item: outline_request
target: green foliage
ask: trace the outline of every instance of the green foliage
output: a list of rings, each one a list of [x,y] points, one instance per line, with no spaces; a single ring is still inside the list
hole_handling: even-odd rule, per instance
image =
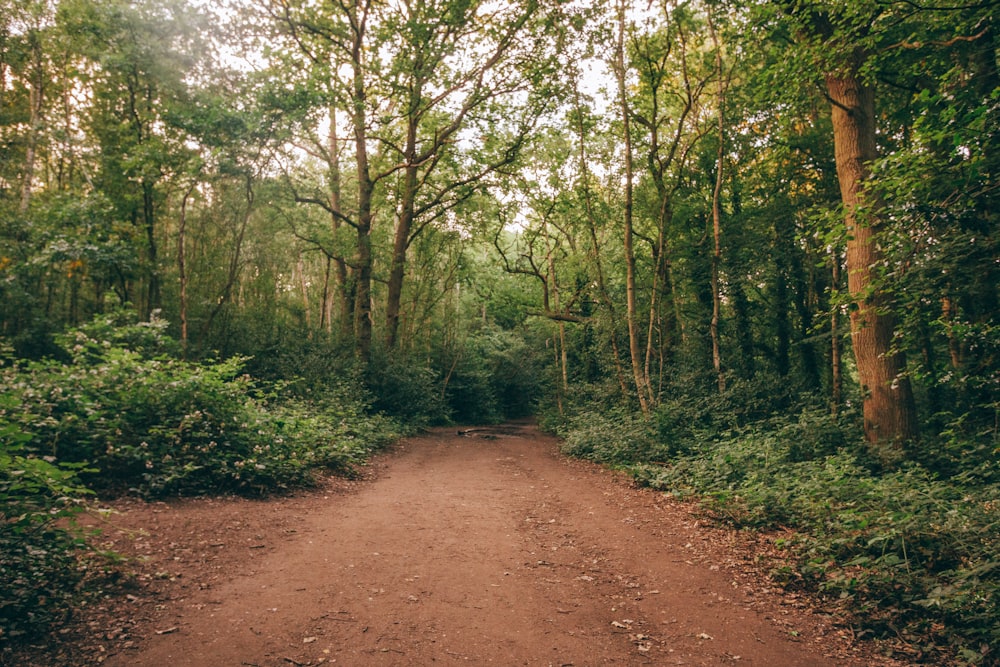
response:
[[[583,414],[570,418],[565,426],[566,433],[563,451],[571,455],[599,462],[615,465],[622,465],[641,460],[659,460],[661,451],[655,439],[655,434],[646,422],[629,412],[622,410],[613,410],[597,416],[590,416]]]
[[[83,479],[98,489],[117,492],[132,490],[147,495],[233,491],[260,493],[310,482],[313,469],[319,466],[346,473],[373,448],[399,435],[391,421],[367,417],[364,402],[352,397],[349,388],[332,388],[311,400],[278,401],[276,394],[265,394],[242,370],[244,359],[237,357],[224,361],[197,363],[151,355],[171,346],[158,322],[113,327],[108,318],[101,318],[60,338],[71,364],[48,361],[14,364],[3,370],[4,382],[16,406],[5,410],[6,417],[30,435],[24,451],[65,463],[86,463],[96,470],[87,470]]]
[[[415,427],[420,427],[446,421],[448,417],[436,371],[426,366],[409,360],[377,358],[370,363],[365,376],[365,385],[373,396],[373,408]]]
[[[291,400],[279,398],[280,385],[266,392],[242,372],[243,358],[197,363],[181,361],[166,354],[178,347],[165,333],[165,321],[138,322],[127,312],[97,317],[93,322],[57,337],[62,360],[27,361],[14,359],[8,346],[0,350],[0,591],[0,638],[16,638],[41,631],[62,617],[83,592],[86,579],[98,557],[72,522],[95,489],[105,493],[136,492],[146,496],[232,491],[257,495],[311,482],[317,468],[349,474],[377,448],[402,436],[401,427],[389,417],[367,415],[367,405],[354,382],[331,382]]]
[[[526,417],[535,413],[543,387],[541,364],[535,348],[521,336],[512,332],[492,331],[489,336],[488,353],[486,362],[493,393],[496,398],[498,412],[502,418],[509,419]]]
[[[947,649],[973,664],[996,659],[981,652],[982,647],[996,646],[1000,633],[1000,534],[996,511],[1000,503],[1000,485],[982,482],[985,473],[977,468],[944,481],[920,465],[909,464],[897,470],[877,472],[863,458],[866,447],[854,438],[849,423],[818,411],[806,410],[797,419],[773,418],[714,439],[698,441],[684,454],[666,463],[639,463],[629,468],[642,483],[680,495],[698,495],[712,515],[736,525],[790,531],[777,542],[787,550],[788,566],[773,574],[788,587],[808,587],[842,602],[865,633],[884,636],[897,634],[930,656]],[[649,450],[641,437],[632,450]]]
[[[79,564],[86,551],[78,531],[68,522],[84,508],[80,499],[92,493],[81,484],[77,476],[81,466],[57,463],[50,458],[42,459],[25,452],[32,437],[6,418],[6,413],[18,407],[16,398],[3,394],[0,398],[0,642],[37,632],[64,614],[66,608],[77,598],[77,586],[84,576]]]
[[[502,421],[502,415],[499,410],[498,402],[491,381],[493,377],[483,358],[476,356],[463,356],[455,365],[444,392],[451,420],[461,424],[488,424]]]
[[[381,351],[375,353],[364,375],[366,389],[370,395],[373,409],[396,418],[413,427],[456,422],[464,424],[496,423],[505,419],[524,417],[533,413],[541,390],[541,373],[536,353],[519,334],[490,326],[463,336],[431,360],[414,358],[397,351],[391,356]]]
[[[761,373],[752,380],[733,378],[727,384],[726,391],[720,392],[714,387],[714,379],[705,374],[693,377],[688,375],[668,388],[669,394],[656,408],[655,423],[659,438],[671,451],[676,453],[688,451],[695,443],[714,440],[728,435],[732,431],[757,422],[792,405],[809,403],[809,396],[799,396],[782,377]],[[686,391],[681,389],[684,382],[688,382]]]
[[[536,353],[520,335],[495,327],[486,327],[467,338],[455,353],[459,357],[451,361],[451,371],[445,391],[445,396],[452,419],[462,424],[493,423],[508,419],[528,416],[534,412],[540,392],[542,371]]]

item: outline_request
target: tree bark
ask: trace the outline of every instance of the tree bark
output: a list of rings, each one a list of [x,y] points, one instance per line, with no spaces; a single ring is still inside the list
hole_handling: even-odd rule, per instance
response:
[[[43,117],[44,93],[45,74],[41,60],[41,47],[37,42],[38,38],[36,34],[32,40],[32,56],[33,60],[29,86],[29,126],[25,152],[24,171],[19,209],[20,213],[24,214],[29,208],[33,191],[37,149],[40,135],[42,131]]]
[[[410,243],[410,235],[414,220],[416,194],[418,187],[417,136],[419,117],[416,113],[415,107],[420,104],[422,93],[422,85],[417,81],[410,101],[411,113],[408,122],[404,159],[406,164],[404,170],[402,195],[393,244],[393,252],[388,284],[388,291],[386,305],[386,349],[393,349],[397,342],[401,307],[402,291],[405,275],[407,251]]]
[[[143,207],[142,214],[147,244],[149,281],[147,287],[146,306],[144,314],[144,319],[150,319],[153,313],[161,308],[161,295],[158,247],[156,236],[156,213],[155,184],[144,179],[141,184]]]
[[[341,181],[340,146],[337,124],[337,109],[332,104],[329,110],[330,126],[328,137],[331,225],[335,239],[342,224],[341,194],[342,196]],[[331,255],[329,261],[335,269],[337,302],[339,306],[339,326],[342,334],[346,338],[350,335],[353,321],[353,301],[350,283],[349,267],[343,257]],[[327,304],[327,332],[332,333],[333,327],[332,322],[333,316],[332,307]],[[325,289],[328,289],[329,278]],[[328,293],[324,298],[329,298]]]
[[[311,340],[313,337],[311,311],[311,307],[308,290],[308,282],[305,273],[305,263],[303,257],[301,247],[297,251],[295,271],[298,279],[303,310],[303,323],[305,327],[307,339]]]
[[[181,201],[178,226],[177,251],[177,263],[179,282],[179,302],[180,338],[182,354],[186,359],[187,354],[189,334],[188,329],[188,280],[186,258],[186,235],[187,205],[190,197],[196,186],[196,182],[193,181],[184,194]]]
[[[874,90],[862,81],[861,68],[865,60],[865,54],[857,49],[843,69],[825,75],[826,88],[831,102],[836,165],[848,234],[846,263],[849,293],[853,301],[850,317],[852,343],[863,396],[864,429],[866,438],[883,455],[892,456],[903,444],[917,437],[917,417],[911,388],[905,373],[905,357],[893,348],[895,321],[885,294],[880,290],[873,271],[885,261],[877,244],[882,203],[878,197],[865,191],[864,184],[869,175],[869,164],[877,157]]]
[[[610,320],[610,333],[609,337],[618,384],[624,398],[628,393],[617,340],[618,317],[606,284],[601,256],[601,250],[598,238],[596,217],[591,199],[592,196],[589,185],[590,174],[588,164],[585,139],[586,135],[583,120],[583,109],[579,95],[578,80],[574,76],[574,101],[577,111],[580,169],[584,203],[586,211],[598,288],[601,300],[608,312]]]
[[[365,33],[367,26],[367,5],[359,16],[359,4],[357,0],[349,6],[350,23],[353,27],[353,40],[351,46],[351,64],[353,71],[351,108],[352,128],[354,134],[358,197],[357,205],[355,270],[356,274],[356,286],[354,308],[355,351],[358,357],[366,362],[370,359],[372,338],[371,288],[373,261],[371,234],[373,221],[372,202],[374,186],[369,165],[367,134],[366,90],[364,52]]]
[[[724,180],[725,130],[724,117],[726,84],[723,67],[721,48],[712,18],[711,11],[708,15],[708,24],[715,52],[715,66],[718,79],[717,96],[718,109],[717,130],[718,134],[717,165],[716,176],[712,200],[713,238],[713,250],[711,266],[711,283],[713,307],[710,326],[713,366],[717,379],[717,385],[720,393],[725,391],[726,387],[725,375],[722,368],[720,337],[719,331],[721,312],[720,272],[722,256],[721,251],[721,193]]]
[[[842,369],[842,346],[840,326],[840,303],[833,303],[830,310],[831,344],[831,414],[838,415],[842,404],[842,390],[843,386]],[[840,290],[841,276],[841,259],[839,250],[835,250],[832,259],[832,286],[835,293]]]
[[[634,380],[641,411],[647,417],[650,413],[647,383],[644,376],[637,322],[636,271],[633,238],[633,172],[630,115],[626,89],[626,76],[624,52],[625,14],[624,1],[620,0],[618,10],[618,32],[614,67],[617,78],[619,103],[623,127],[625,174],[624,232],[624,247],[626,266],[626,317],[629,336],[629,348]]]

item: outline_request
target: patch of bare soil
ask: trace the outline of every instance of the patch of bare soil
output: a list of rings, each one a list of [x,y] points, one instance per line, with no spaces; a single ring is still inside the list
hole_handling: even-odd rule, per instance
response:
[[[3,660],[10,665],[219,666],[500,664],[504,665],[683,665],[850,666],[898,664],[875,654],[871,645],[851,642],[850,632],[808,598],[783,593],[754,570],[757,558],[746,535],[702,524],[692,506],[634,486],[627,479],[593,465],[560,456],[557,442],[525,424],[493,429],[440,429],[406,440],[371,465],[367,480],[331,480],[319,491],[261,501],[227,498],[148,503],[120,500],[101,538],[105,546],[131,557],[134,586],[78,613],[76,620],[54,640]]]

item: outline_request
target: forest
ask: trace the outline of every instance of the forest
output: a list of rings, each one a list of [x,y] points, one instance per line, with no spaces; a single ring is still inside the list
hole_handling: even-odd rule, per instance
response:
[[[937,664],[1000,665],[1000,280],[998,174],[1000,167],[999,2],[926,0],[650,0],[0,0],[0,644],[48,632],[116,561],[73,526],[97,498],[133,493],[147,498],[212,493],[268,494],[306,485],[325,472],[349,475],[375,450],[429,424],[492,424],[529,416],[564,439],[564,452],[625,470],[640,484],[699,501],[714,520],[751,530],[787,530],[777,583],[835,601],[861,637],[900,639],[914,659]]]

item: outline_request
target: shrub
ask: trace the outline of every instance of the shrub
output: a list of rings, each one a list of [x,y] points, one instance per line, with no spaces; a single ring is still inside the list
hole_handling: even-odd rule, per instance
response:
[[[375,355],[364,376],[365,385],[372,397],[372,407],[377,411],[398,419],[414,427],[421,427],[433,424],[447,423],[450,418],[435,371],[412,360],[396,359]]]
[[[739,526],[794,529],[793,537],[780,539],[793,568],[774,573],[784,584],[815,589],[849,606],[863,631],[881,636],[899,636],[932,655],[944,645],[971,664],[997,660],[989,651],[1000,639],[1000,486],[982,483],[977,475],[945,481],[915,462],[890,471],[874,472],[863,457],[864,443],[850,440],[841,420],[807,410],[794,421],[776,417],[712,442],[704,442],[666,465],[637,464],[630,468],[640,481],[675,494],[697,494],[714,516]]]
[[[391,420],[368,417],[365,403],[348,388],[332,387],[310,401],[279,401],[273,390],[268,395],[241,371],[244,358],[194,363],[150,354],[163,348],[148,338],[150,327],[138,324],[139,333],[112,327],[112,341],[92,337],[93,327],[72,331],[61,339],[71,363],[48,361],[11,364],[2,370],[4,383],[18,407],[7,411],[7,418],[31,435],[24,450],[37,457],[47,456],[64,463],[87,463],[97,471],[84,473],[83,479],[97,489],[116,492],[132,490],[145,495],[231,491],[258,493],[310,483],[316,466],[347,472],[376,445],[399,435]],[[143,339],[139,353],[115,341]],[[162,335],[162,328],[153,332],[153,339]]]
[[[566,428],[563,451],[570,455],[612,465],[624,465],[639,460],[650,461],[658,460],[658,452],[663,451],[658,445],[653,433],[645,421],[624,410],[618,410],[599,415],[593,414],[580,414],[570,418]]]
[[[58,337],[61,360],[15,361],[9,347],[0,347],[0,582],[0,638],[15,638],[44,628],[68,612],[78,595],[86,572],[97,555],[71,521],[96,489],[103,492],[133,491],[146,496],[227,491],[258,494],[311,482],[318,467],[348,474],[376,448],[402,436],[400,426],[391,418],[368,415],[363,395],[350,383],[328,383],[321,392],[311,390],[309,399],[279,400],[280,386],[266,392],[242,372],[243,358],[192,363],[168,356],[173,349],[162,322],[128,323],[115,316],[102,316],[86,326]]]
[[[52,461],[25,454],[25,444],[32,438],[1,415],[15,406],[10,396],[4,396],[0,416],[0,640],[9,640],[43,631],[50,623],[63,615],[77,596],[77,587],[83,576],[80,560],[88,553],[78,531],[62,525],[82,510],[82,499],[92,493],[78,481],[76,466],[58,465]]]

